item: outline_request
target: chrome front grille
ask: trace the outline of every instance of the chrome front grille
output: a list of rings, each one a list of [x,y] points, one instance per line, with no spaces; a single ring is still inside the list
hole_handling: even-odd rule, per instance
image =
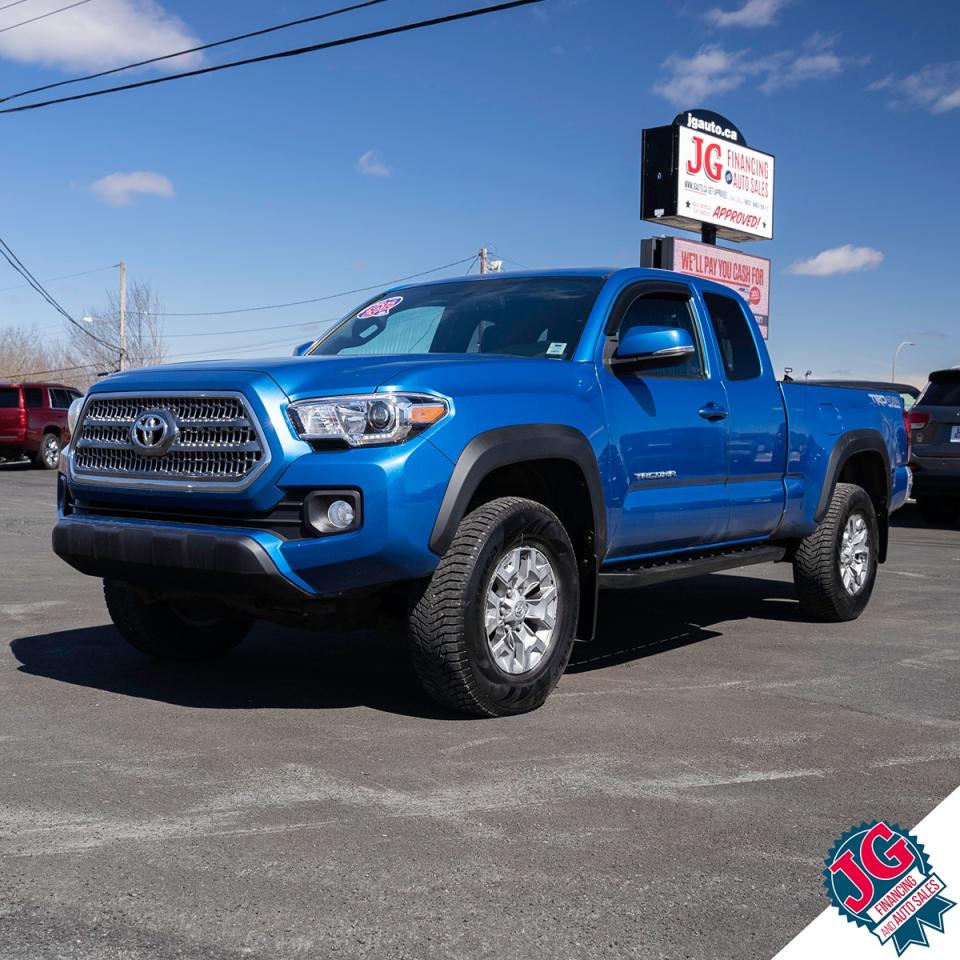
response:
[[[102,478],[121,483],[128,480],[161,482],[165,485],[218,483],[240,484],[251,479],[269,457],[257,423],[242,397],[235,394],[188,395],[157,394],[140,396],[120,395],[91,396],[84,409],[82,419],[72,443],[74,475],[80,480]],[[176,427],[172,441],[160,455],[149,455],[134,444],[134,426],[143,413],[164,412]]]

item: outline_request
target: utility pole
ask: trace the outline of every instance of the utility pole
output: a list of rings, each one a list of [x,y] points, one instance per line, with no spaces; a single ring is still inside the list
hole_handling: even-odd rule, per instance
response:
[[[118,265],[119,267],[119,357],[118,368],[122,373],[126,366],[126,263],[121,261]]]
[[[487,273],[487,267],[488,249],[484,246],[479,250],[480,268],[480,273],[483,274]]]

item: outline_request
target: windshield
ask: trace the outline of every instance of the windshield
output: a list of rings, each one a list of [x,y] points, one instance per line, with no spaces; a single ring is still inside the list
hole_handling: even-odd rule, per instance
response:
[[[362,355],[455,353],[466,354],[491,354],[558,359],[571,357],[604,278],[603,277],[497,278],[488,280],[428,284],[385,293],[349,315],[307,351],[312,355]]]

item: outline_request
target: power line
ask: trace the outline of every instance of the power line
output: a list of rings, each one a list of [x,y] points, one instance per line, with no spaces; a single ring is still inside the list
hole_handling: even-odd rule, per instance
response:
[[[178,354],[172,354],[164,360],[173,360],[188,357],[201,357],[221,355],[228,359],[230,355],[225,347],[219,347],[212,350],[198,351],[190,351]],[[288,338],[276,339],[230,348],[229,349],[236,352],[252,350],[258,350],[267,347],[271,347],[285,345],[289,348],[290,342]]]
[[[47,279],[42,282],[47,283],[51,283],[63,280],[84,276],[91,274],[114,269],[117,265],[113,264],[111,265],[102,267]],[[21,289],[31,284],[25,283],[5,288],[0,288],[0,294],[11,291]]]
[[[77,365],[30,372],[21,372],[17,371],[17,375],[16,379],[21,380],[56,373],[70,372],[77,370],[86,369],[96,366],[95,362]]]
[[[108,94],[145,87],[180,79],[204,75],[232,68],[297,56],[383,37],[467,19],[543,2],[543,0],[508,0],[491,6],[471,9],[435,18],[407,23],[392,27],[324,42],[169,75],[78,94],[1,109],[0,114],[22,112],[62,103],[102,96]]]
[[[28,1],[26,0],[13,0],[13,2],[8,3],[0,7],[0,11],[7,9],[11,7],[19,5]]]
[[[43,91],[92,80],[171,59],[207,50],[224,45],[268,34],[274,32],[322,20],[353,11],[387,2],[389,0],[364,0],[359,2],[320,14],[294,20],[167,54],[87,75],[40,86],[19,92],[6,97],[0,97],[0,103]]]
[[[111,349],[117,349],[116,345],[111,344],[93,334],[71,316],[42,285],[22,262],[4,240],[0,237],[0,253],[15,271],[23,277],[34,290],[38,293],[58,312],[74,326],[90,338]]]
[[[17,23],[0,29],[0,34],[28,24],[36,22],[66,11],[89,2],[91,0],[75,0],[75,2],[65,6]]]
[[[320,323],[336,322],[337,317],[321,321],[311,320],[301,321],[296,323],[249,328],[233,329],[225,331],[209,331],[198,333],[164,334],[163,339],[207,337],[219,337],[278,330],[283,330],[311,326]]]
[[[533,269],[526,265],[518,262],[510,258],[505,257],[499,254],[498,253],[498,258],[503,260],[506,262],[525,270]]]
[[[433,273],[439,272],[470,261],[475,258],[469,257],[449,263],[393,280],[313,298],[289,302],[231,309],[210,311],[182,312],[158,312],[156,316],[167,317],[188,317],[219,316],[276,309],[310,304],[332,300],[342,297],[385,288]]]

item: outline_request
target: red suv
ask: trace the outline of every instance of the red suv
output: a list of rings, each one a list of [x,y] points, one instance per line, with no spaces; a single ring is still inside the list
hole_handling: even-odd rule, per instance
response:
[[[71,402],[82,395],[76,389],[58,384],[36,383],[0,383],[0,461],[18,460],[25,456],[31,459],[35,466],[44,469],[56,469],[61,449],[69,440],[67,413]]]

